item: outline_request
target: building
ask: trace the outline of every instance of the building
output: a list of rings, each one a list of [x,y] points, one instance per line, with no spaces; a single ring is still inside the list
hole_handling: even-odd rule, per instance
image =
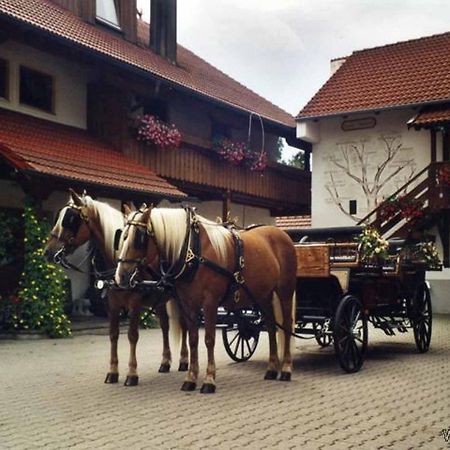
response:
[[[281,165],[274,161],[278,140],[282,136],[291,144],[310,151],[310,144],[296,138],[294,118],[176,43],[176,1],[152,0],[152,29],[136,15],[136,0],[4,0],[0,4],[0,207],[20,210],[25,192],[39,200],[45,213],[51,215],[67,201],[67,188],[82,189],[119,207],[122,201],[149,202],[162,205],[177,203],[186,199],[197,203],[199,212],[209,217],[238,216],[242,225],[257,222],[274,222],[274,215],[309,212],[310,203],[310,173]],[[144,113],[176,126],[180,132],[182,141],[180,149],[150,147],[137,140],[136,126]],[[267,154],[269,161],[263,173],[230,164],[213,151],[213,139],[250,142],[256,155]],[[79,280],[72,285],[74,298],[84,295],[87,280]],[[253,129],[248,137],[249,121]]]
[[[417,223],[417,232],[435,235],[442,253],[444,265],[449,268],[449,219],[448,184],[445,180],[450,154],[450,32],[355,52],[349,56],[331,61],[331,77],[297,115],[297,137],[311,143],[313,147],[312,210],[312,227],[354,225],[362,220],[373,222],[380,220],[376,213],[369,216],[374,210],[379,211],[393,196],[420,207],[422,217]],[[442,312],[450,312],[450,305],[445,297],[450,272],[446,269],[441,273],[430,275],[436,309]],[[404,220],[385,223],[381,229],[385,235],[404,236],[407,231]]]

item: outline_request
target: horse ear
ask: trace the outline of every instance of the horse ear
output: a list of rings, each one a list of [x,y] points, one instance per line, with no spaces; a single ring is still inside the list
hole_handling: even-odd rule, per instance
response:
[[[73,202],[76,206],[84,206],[85,202],[83,200],[73,189],[69,188],[70,195]]]
[[[123,203],[122,207],[123,213],[127,218],[128,216],[132,211],[131,210],[131,209],[127,203]]]
[[[152,209],[151,207],[147,207],[143,212],[141,219],[142,222],[147,223],[150,217],[151,209]]]

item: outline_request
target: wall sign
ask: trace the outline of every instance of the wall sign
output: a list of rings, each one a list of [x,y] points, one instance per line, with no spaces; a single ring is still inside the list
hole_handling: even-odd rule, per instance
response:
[[[367,117],[367,118],[344,120],[341,125],[341,129],[344,131],[351,131],[372,128],[376,126],[376,119],[373,117]]]

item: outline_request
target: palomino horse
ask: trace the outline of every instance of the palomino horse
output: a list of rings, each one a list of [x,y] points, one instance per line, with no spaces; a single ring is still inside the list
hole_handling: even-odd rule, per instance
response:
[[[68,204],[60,211],[45,249],[45,256],[50,261],[55,261],[73,253],[80,246],[91,240],[105,260],[107,270],[113,275],[117,262],[114,242],[116,231],[123,229],[125,222],[123,214],[105,203],[94,200],[88,196],[81,197],[71,190],[71,197]],[[118,356],[117,347],[119,335],[119,316],[122,308],[127,308],[129,312],[129,322],[128,337],[130,345],[130,352],[127,377],[125,383],[126,387],[138,384],[136,352],[136,347],[139,336],[138,328],[141,306],[154,306],[159,317],[163,336],[163,355],[159,372],[166,372],[170,371],[171,355],[169,344],[169,318],[170,328],[174,337],[179,338],[181,333],[182,339],[179,371],[186,371],[188,364],[188,353],[186,341],[186,327],[180,321],[178,307],[173,300],[167,301],[167,311],[165,302],[161,301],[160,296],[150,296],[128,290],[118,290],[110,289],[108,293],[111,350],[110,361],[110,368],[104,383],[118,383]]]
[[[169,209],[149,208],[130,214],[122,237],[120,255],[115,278],[118,285],[134,284],[137,278],[159,280],[159,286],[168,287],[179,303],[181,312],[185,315],[189,333],[190,357],[189,370],[181,390],[195,390],[198,376],[198,328],[197,317],[203,307],[208,364],[201,393],[214,393],[216,372],[214,356],[215,333],[217,310],[220,305],[230,309],[258,306],[264,314],[269,335],[270,353],[265,379],[277,379],[280,363],[277,352],[276,325],[281,324],[284,336],[283,355],[280,380],[289,381],[291,377],[292,361],[290,346],[294,309],[294,294],[296,283],[296,258],[294,246],[287,234],[273,226],[263,226],[238,232],[207,220],[197,214],[190,208]]]

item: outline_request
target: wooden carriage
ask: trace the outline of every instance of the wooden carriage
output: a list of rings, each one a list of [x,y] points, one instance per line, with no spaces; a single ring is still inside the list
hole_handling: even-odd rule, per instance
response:
[[[432,322],[430,293],[425,278],[425,270],[436,269],[440,267],[428,267],[426,261],[418,259],[414,245],[394,238],[389,244],[388,257],[383,260],[372,258],[364,259],[353,235],[361,228],[352,227],[344,238],[334,239],[338,232],[325,238],[327,230],[320,231],[323,238],[322,242],[303,242],[295,244],[297,256],[297,302],[295,336],[302,338],[314,337],[320,346],[325,347],[333,343],[338,361],[343,370],[350,373],[358,371],[363,363],[368,341],[368,322],[392,337],[396,332],[404,333],[412,328],[418,352],[427,352],[430,346]],[[231,313],[222,333],[226,350],[233,360],[242,361],[250,358],[257,346],[260,331],[264,329],[264,321],[259,312],[252,309]]]

